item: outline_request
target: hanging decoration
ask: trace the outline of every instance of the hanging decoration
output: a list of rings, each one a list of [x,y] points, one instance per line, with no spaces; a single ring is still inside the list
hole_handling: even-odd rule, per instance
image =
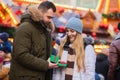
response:
[[[103,13],[102,15],[104,18],[113,19],[120,19],[120,12],[118,10],[114,10],[110,13],[106,14]]]
[[[103,30],[107,30],[108,28],[108,24],[100,23],[99,26],[99,28]]]

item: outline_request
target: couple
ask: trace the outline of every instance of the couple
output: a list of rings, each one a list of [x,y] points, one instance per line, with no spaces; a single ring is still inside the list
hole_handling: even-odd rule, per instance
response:
[[[95,55],[93,47],[90,45],[86,46],[85,50],[84,48],[84,44],[82,36],[82,32],[83,26],[81,20],[77,18],[72,18],[67,22],[66,27],[66,35],[64,39],[61,43],[59,52],[58,54],[60,58],[64,57],[64,54],[62,54],[64,50],[64,46],[67,41],[71,42],[70,43],[67,56],[66,55],[67,66],[64,70],[64,68],[59,68],[56,64],[51,63],[49,57],[51,53],[52,49],[51,42],[51,37],[50,33],[55,29],[52,22],[52,18],[54,17],[56,10],[55,6],[52,2],[48,1],[43,1],[38,7],[31,5],[27,8],[27,10],[26,14],[23,14],[21,18],[21,23],[16,31],[14,38],[13,45],[12,59],[11,64],[9,80],[48,80],[50,79],[45,79],[45,75],[47,78],[49,75],[46,76],[46,71],[53,68],[56,69],[56,70],[53,70],[53,80],[94,80],[95,70]],[[57,71],[58,68],[58,73],[62,71],[63,73],[64,74],[59,74],[55,71]],[[59,71],[59,69],[61,69],[61,71]],[[56,76],[54,75],[58,75],[58,77]]]

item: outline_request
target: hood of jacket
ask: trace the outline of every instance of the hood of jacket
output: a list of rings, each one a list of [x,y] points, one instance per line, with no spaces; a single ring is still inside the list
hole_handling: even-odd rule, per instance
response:
[[[19,22],[30,21],[31,20],[37,23],[42,23],[43,26],[41,27],[46,27],[46,25],[43,21],[43,19],[42,14],[43,16],[42,12],[37,8],[39,7],[35,5],[31,5],[27,7],[29,8],[26,9],[26,12],[21,15],[21,21]],[[51,31],[52,33],[55,29],[55,27],[53,21],[48,25],[47,24],[47,29],[48,27]]]

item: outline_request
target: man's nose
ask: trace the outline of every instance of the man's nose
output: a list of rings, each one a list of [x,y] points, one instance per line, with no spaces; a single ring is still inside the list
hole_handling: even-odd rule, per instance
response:
[[[49,19],[49,22],[52,22],[52,19]]]

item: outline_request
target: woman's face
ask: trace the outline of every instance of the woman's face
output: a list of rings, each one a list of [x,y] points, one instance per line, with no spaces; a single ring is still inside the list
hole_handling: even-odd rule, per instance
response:
[[[4,58],[5,56],[5,52],[0,50],[0,57]]]
[[[71,43],[74,42],[75,38],[76,40],[77,32],[74,30],[70,29],[66,29],[66,34],[70,40]]]
[[[1,51],[0,49],[0,63],[2,63],[5,57],[5,55],[4,51]]]

